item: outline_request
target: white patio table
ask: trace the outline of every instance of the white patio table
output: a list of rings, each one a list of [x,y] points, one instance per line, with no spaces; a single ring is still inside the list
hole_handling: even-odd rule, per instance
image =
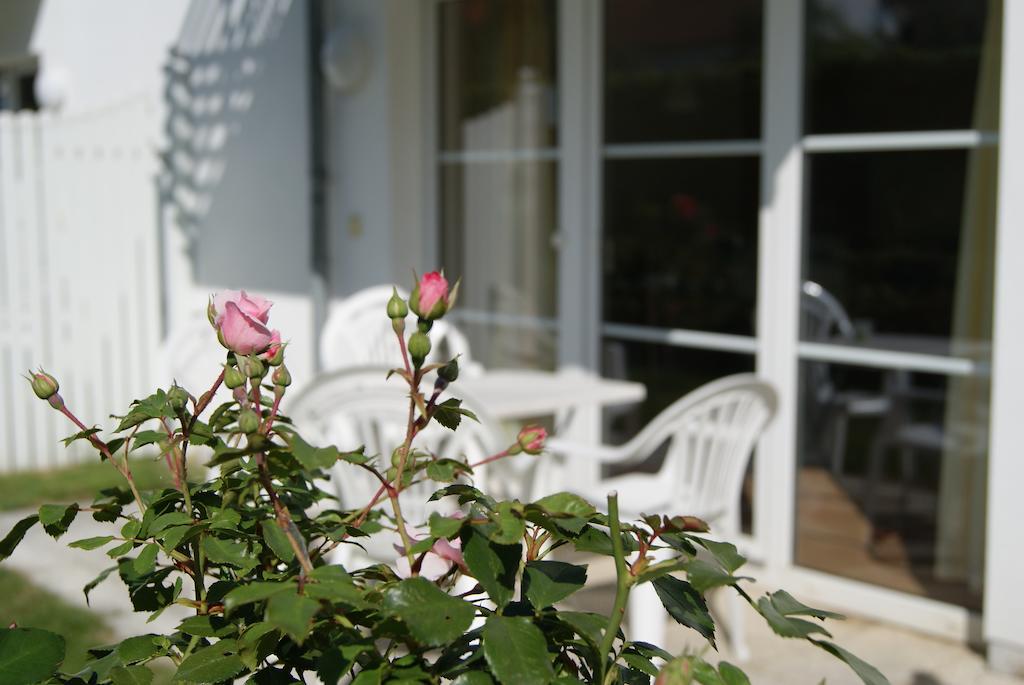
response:
[[[451,386],[451,392],[457,397],[460,389],[464,389],[497,419],[523,419],[549,415],[561,415],[583,409],[599,409],[610,406],[634,404],[646,398],[646,388],[642,383],[606,378],[582,370],[548,371],[508,369],[486,371],[480,374],[461,377]]]

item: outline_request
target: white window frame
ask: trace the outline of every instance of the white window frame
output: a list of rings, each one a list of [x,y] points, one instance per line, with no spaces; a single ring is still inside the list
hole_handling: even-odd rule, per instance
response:
[[[759,444],[755,470],[754,534],[740,541],[745,551],[764,566],[761,574],[767,582],[778,582],[809,600],[961,641],[977,640],[980,624],[986,637],[1024,652],[1024,595],[1014,582],[1024,556],[1017,531],[1024,516],[1024,498],[1014,491],[1024,485],[1024,462],[1017,447],[1024,444],[1024,421],[1020,420],[1017,397],[1024,386],[1024,358],[1017,351],[1024,340],[1024,314],[1013,295],[1024,291],[1024,272],[1010,255],[1024,254],[1024,231],[1010,227],[1024,225],[1024,193],[1014,192],[1006,179],[1024,180],[1024,132],[1010,123],[1024,121],[1024,9],[1009,2],[1004,10],[1001,131],[997,134],[972,130],[855,134],[803,135],[804,3],[798,0],[764,0],[761,140],[602,145],[602,3],[595,0],[560,0],[558,48],[559,98],[559,147],[541,154],[558,162],[559,272],[558,319],[531,322],[544,328],[558,327],[560,365],[598,370],[601,336],[694,348],[755,354],[757,372],[778,387],[781,399],[778,416]],[[996,291],[993,374],[1003,372],[995,378],[992,401],[984,619],[962,607],[794,565],[798,363],[806,359],[953,375],[983,373],[989,370],[968,358],[869,349],[799,341],[799,301],[805,197],[804,161],[807,153],[931,149],[966,149],[1001,144]],[[600,303],[600,258],[602,165],[605,159],[749,156],[760,155],[761,199],[758,221],[757,328],[754,337],[603,322]],[[437,170],[441,163],[482,161],[502,152],[438,154],[437,26],[435,10],[426,22],[431,97],[428,152],[434,171],[426,256],[437,259]]]

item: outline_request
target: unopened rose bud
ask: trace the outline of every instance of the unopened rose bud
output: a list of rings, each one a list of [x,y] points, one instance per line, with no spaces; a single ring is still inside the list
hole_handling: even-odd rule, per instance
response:
[[[38,372],[32,372],[29,379],[32,389],[39,399],[48,400],[58,392],[59,388],[59,384],[53,376],[40,369]]]
[[[281,341],[281,337],[278,330],[272,331],[271,341],[266,351],[261,354],[260,358],[271,366],[279,366],[283,363],[284,357],[284,345]]]
[[[431,349],[431,343],[429,338],[424,332],[416,331],[409,339],[408,346],[408,350],[416,367],[421,367]]]
[[[264,365],[260,359],[255,356],[244,356],[236,355],[236,360],[240,371],[250,378],[258,379],[263,377],[266,372]]]
[[[459,367],[456,359],[452,359],[438,370],[437,373],[439,377],[448,383],[454,382],[458,378],[459,372]]]
[[[517,443],[520,449],[524,452],[531,455],[538,455],[543,451],[547,433],[544,427],[533,425],[522,427],[517,437]]]
[[[181,412],[186,408],[189,395],[185,389],[175,384],[170,389],[168,392],[168,401],[172,409],[176,412]]]
[[[246,378],[244,374],[236,367],[232,365],[226,365],[224,373],[224,384],[230,389],[239,388],[245,384]]]
[[[290,385],[292,381],[291,376],[286,366],[283,364],[277,368],[272,375],[272,381],[275,386],[286,387]]]
[[[240,432],[247,434],[254,433],[259,429],[260,423],[260,419],[256,412],[249,408],[246,408],[240,411],[238,418],[238,427]]]
[[[387,316],[391,319],[404,319],[408,313],[408,304],[398,294],[397,289],[393,289],[393,294],[387,303]]]
[[[449,310],[449,284],[441,272],[430,272],[423,275],[414,289],[410,297],[410,307],[421,319],[432,320],[440,318]]]

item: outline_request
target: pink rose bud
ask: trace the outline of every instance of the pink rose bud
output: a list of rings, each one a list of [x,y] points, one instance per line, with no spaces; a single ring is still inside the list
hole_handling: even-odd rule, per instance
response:
[[[543,451],[547,433],[544,427],[533,425],[529,425],[522,428],[517,437],[517,442],[520,449],[527,454],[535,455],[539,454]]]
[[[440,272],[430,272],[423,275],[410,297],[410,303],[415,313],[423,319],[431,320],[439,318],[445,314],[449,307],[449,284]]]
[[[249,355],[262,352],[267,349],[273,339],[273,333],[264,325],[266,318],[266,311],[260,314],[260,310],[250,307],[246,307],[251,311],[261,315],[255,316],[248,313],[235,301],[228,300],[224,302],[223,311],[218,311],[217,323],[218,337],[225,347],[239,355]]]
[[[56,395],[59,389],[59,384],[53,376],[40,369],[38,372],[30,372],[31,375],[28,379],[34,392],[39,399],[47,400]]]
[[[271,332],[271,341],[269,346],[266,351],[260,357],[271,366],[279,366],[283,363],[284,357],[284,346],[281,341],[280,332],[276,329]]]

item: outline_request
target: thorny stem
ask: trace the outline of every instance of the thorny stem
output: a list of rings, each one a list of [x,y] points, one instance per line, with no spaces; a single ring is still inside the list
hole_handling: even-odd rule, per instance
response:
[[[509,456],[509,449],[502,450],[503,451],[474,463],[470,464],[470,468],[475,468],[498,460]]]
[[[415,564],[411,539],[407,531],[404,519],[398,499],[402,486],[402,481],[412,441],[416,433],[415,414],[416,403],[415,398],[419,390],[421,375],[420,369],[412,370],[409,362],[408,353],[403,335],[396,330],[396,335],[398,339],[406,370],[409,375],[410,400],[405,440],[401,449],[393,488],[386,488],[395,516],[395,521],[411,570]],[[412,575],[417,575],[416,571],[412,571]]]
[[[194,414],[188,426],[188,435],[192,431],[200,415],[204,411],[211,401],[217,390],[223,381],[225,373],[223,368],[217,378],[209,390],[200,397],[194,408]]]
[[[88,438],[95,448],[99,450],[127,481],[131,491],[140,509],[140,512],[145,512],[146,507],[136,486],[126,459],[123,464],[119,464],[104,441],[100,439],[94,434],[89,434]],[[59,411],[75,424],[80,430],[85,431],[89,430],[66,406],[65,404],[61,403]]]
[[[281,502],[273,486],[266,460],[266,454],[259,452],[254,456],[258,467],[260,480],[274,507],[278,525],[286,535],[299,561],[303,571],[301,577],[308,575],[313,569],[306,545],[287,508]]]
[[[612,682],[615,671],[614,667],[615,657],[611,658],[610,669],[604,658],[610,654],[616,636],[621,626],[630,589],[635,579],[629,572],[626,566],[619,521],[617,493],[614,491],[608,494],[608,516],[616,573],[616,592],[613,606],[598,652],[602,665],[599,681],[607,685]]]

